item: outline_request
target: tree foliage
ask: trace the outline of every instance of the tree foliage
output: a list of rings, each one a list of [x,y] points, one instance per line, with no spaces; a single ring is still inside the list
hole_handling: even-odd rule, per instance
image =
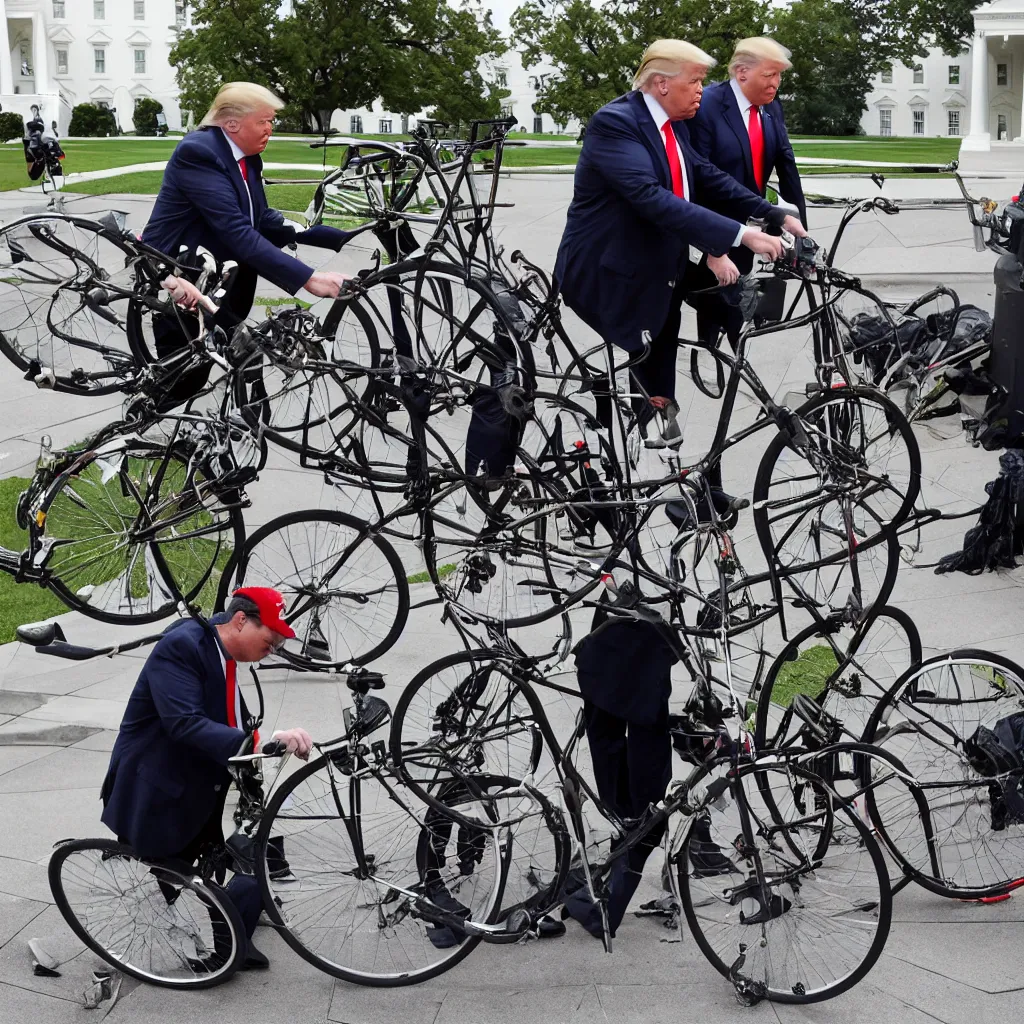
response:
[[[119,134],[113,113],[109,110],[90,103],[77,104],[73,109],[68,131],[69,136],[88,137],[102,137]]]
[[[157,114],[164,112],[162,103],[151,97],[141,97],[136,100],[132,116],[132,120],[137,135],[155,135],[158,127]]]
[[[773,34],[793,51],[794,68],[784,82],[788,120],[794,119],[804,131],[850,133],[857,128],[872,75],[892,61],[913,62],[936,44],[952,55],[961,51],[973,28],[972,12],[978,0],[796,0],[784,6],[761,0],[680,0],[670,5],[657,0],[609,0],[601,5],[587,0],[526,0],[511,16],[513,44],[522,47],[528,68],[546,61],[556,69],[539,97],[539,108],[564,124],[570,117],[585,122],[600,106],[631,88],[631,79],[645,47],[656,38],[681,38],[695,43],[719,61],[709,77],[722,78],[736,40],[752,35]]]
[[[496,111],[497,89],[480,74],[480,61],[501,53],[505,45],[487,16],[478,21],[467,0],[456,8],[444,0],[295,0],[290,16],[278,17],[279,0],[193,0],[192,29],[185,31],[169,57],[177,69],[181,106],[201,119],[221,83],[234,80],[254,81],[275,91],[307,125],[319,124],[332,110],[360,108],[380,99],[386,108],[409,114],[430,105],[468,117]]]
[[[24,121],[21,115],[11,111],[0,112],[0,142],[5,142],[15,139],[22,139],[25,134],[25,128]]]

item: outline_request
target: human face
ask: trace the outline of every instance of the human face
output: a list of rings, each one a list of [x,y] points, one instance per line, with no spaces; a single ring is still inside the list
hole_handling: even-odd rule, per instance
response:
[[[765,60],[752,68],[740,68],[736,73],[736,78],[745,96],[753,105],[762,106],[769,104],[774,100],[780,86],[782,73],[785,68],[783,64],[776,61]]]
[[[221,627],[221,638],[228,653],[236,662],[259,662],[279,648],[284,642],[285,638],[254,618],[247,617],[243,612],[236,612],[232,619]]]
[[[224,129],[246,156],[252,156],[263,152],[273,132],[275,112],[272,107],[264,106],[240,118],[231,118],[224,123]]]
[[[653,94],[672,121],[692,118],[698,110],[701,100],[704,79],[707,73],[707,67],[686,63],[679,74],[672,77],[656,76],[653,80]]]

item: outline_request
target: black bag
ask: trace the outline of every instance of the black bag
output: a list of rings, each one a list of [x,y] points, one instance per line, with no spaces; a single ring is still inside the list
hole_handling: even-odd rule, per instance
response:
[[[964,750],[972,769],[984,777],[993,777],[989,787],[993,831],[1003,831],[1008,824],[1024,823],[1024,793],[1021,788],[1024,781],[1024,713],[1016,713],[997,721],[991,729],[981,725],[965,742]]]

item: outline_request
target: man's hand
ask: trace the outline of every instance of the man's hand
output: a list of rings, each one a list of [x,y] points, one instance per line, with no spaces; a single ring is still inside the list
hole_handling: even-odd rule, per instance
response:
[[[352,278],[347,275],[335,272],[314,272],[303,287],[315,296],[333,298],[337,297],[343,285]]]
[[[798,218],[791,215],[787,215],[783,223],[783,229],[796,237],[807,237],[807,231]]]
[[[281,730],[274,733],[271,739],[284,743],[288,753],[296,755],[303,760],[307,760],[312,749],[313,742],[309,734],[301,728]]]
[[[781,237],[768,235],[764,232],[756,230],[746,230],[742,238],[742,244],[755,253],[770,256],[773,260],[781,257],[784,247]]]
[[[189,281],[172,275],[162,281],[162,286],[170,295],[173,301],[179,306],[188,310],[195,309],[197,305],[202,304],[210,313],[218,313],[218,308],[209,297],[205,295]]]
[[[738,269],[728,255],[714,256],[709,254],[707,258],[707,266],[714,274],[719,285],[725,286],[734,284],[740,277]]]
[[[665,410],[672,401],[672,399],[661,396],[650,396],[649,401],[650,405],[654,408],[661,411]]]

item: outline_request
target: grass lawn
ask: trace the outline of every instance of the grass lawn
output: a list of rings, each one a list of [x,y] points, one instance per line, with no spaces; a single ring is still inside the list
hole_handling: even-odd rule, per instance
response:
[[[49,591],[31,583],[16,583],[13,577],[5,573],[0,573],[0,643],[6,643],[15,639],[15,629],[19,625],[44,619],[67,610],[61,601]],[[18,497],[30,482],[27,478],[11,477],[0,480],[0,545],[19,552],[27,548],[28,534],[18,528],[15,513]]]
[[[816,698],[822,693],[829,678],[838,669],[838,662],[831,646],[823,644],[804,649],[795,660],[783,666],[772,687],[772,703],[787,708],[792,701],[793,697],[800,693]]]

